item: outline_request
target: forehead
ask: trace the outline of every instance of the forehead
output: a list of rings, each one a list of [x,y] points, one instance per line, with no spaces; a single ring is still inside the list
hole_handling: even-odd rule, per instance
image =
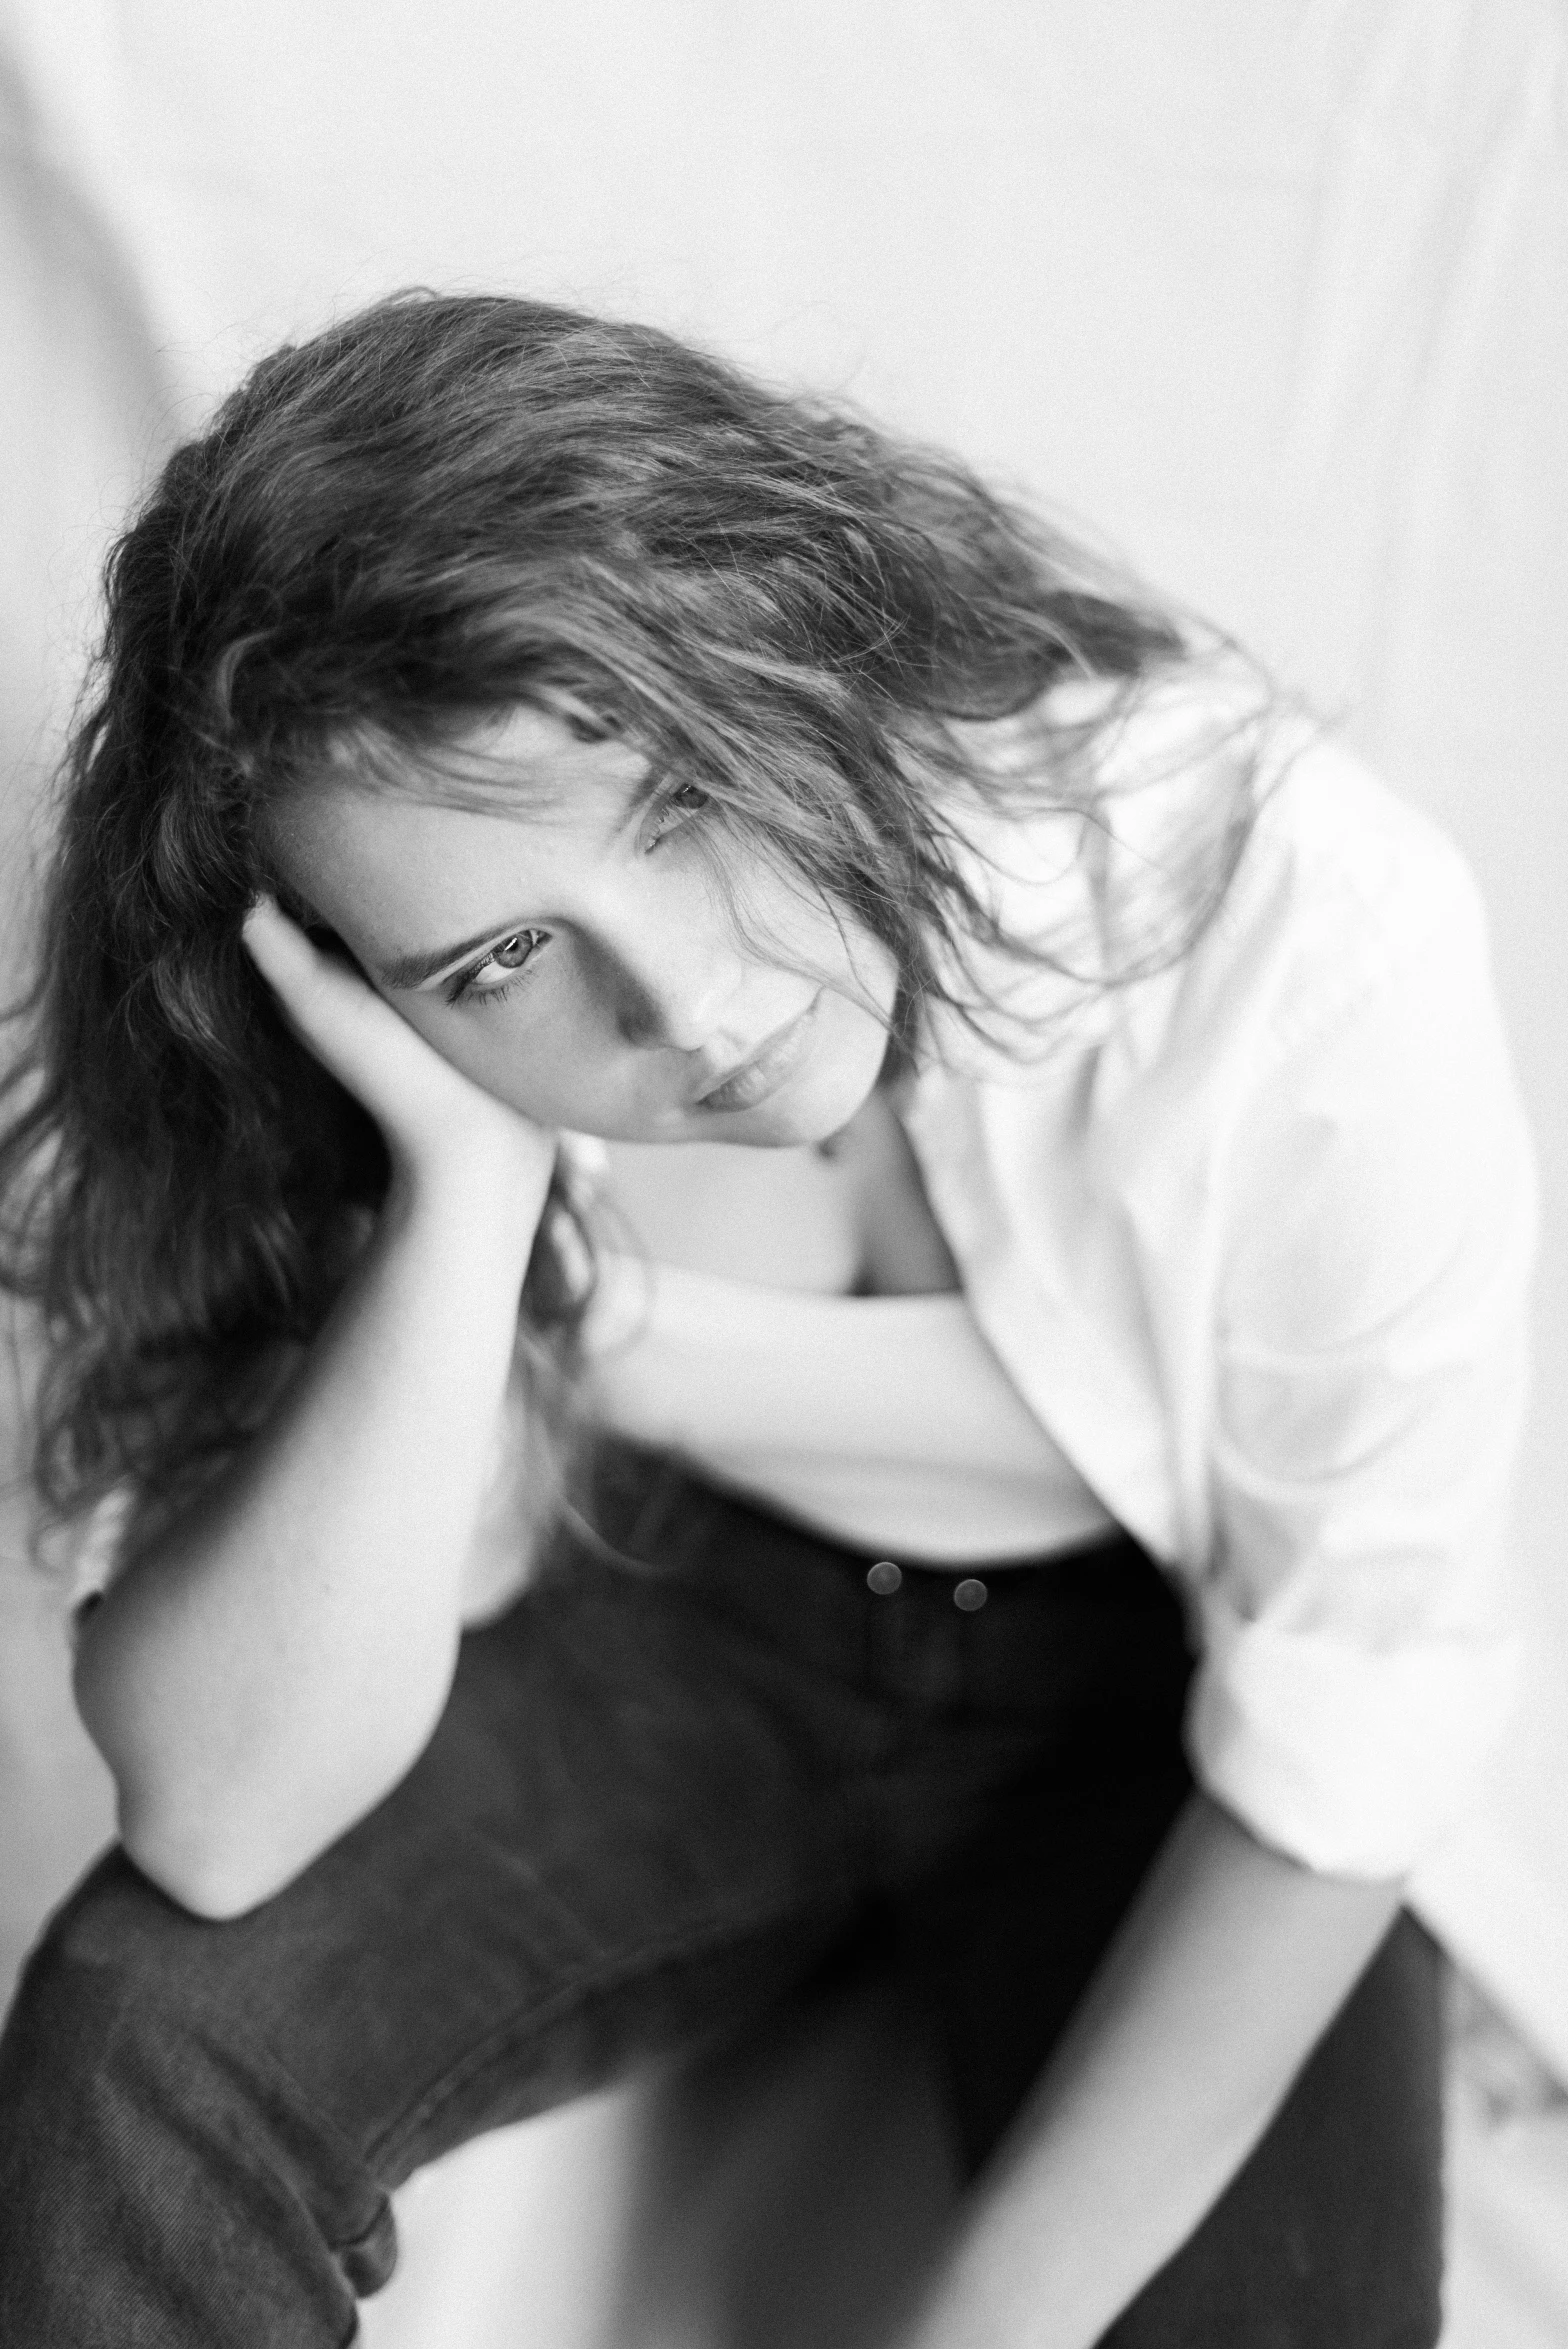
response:
[[[336,773],[317,776],[267,808],[261,822],[262,839],[285,881],[313,911],[349,936],[365,922],[393,921],[401,932],[412,914],[439,916],[447,906],[472,908],[475,886],[540,877],[609,845],[649,769],[644,753],[621,739],[584,740],[561,720],[525,707],[432,752],[423,768],[420,753],[398,751],[394,782],[383,770],[386,764],[345,754]]]

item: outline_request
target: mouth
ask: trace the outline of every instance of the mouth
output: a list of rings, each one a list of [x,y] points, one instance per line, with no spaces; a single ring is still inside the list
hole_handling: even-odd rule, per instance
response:
[[[821,989],[804,1010],[766,1041],[759,1050],[698,1097],[695,1106],[705,1111],[730,1111],[752,1107],[780,1088],[791,1076],[808,1050],[822,996]]]

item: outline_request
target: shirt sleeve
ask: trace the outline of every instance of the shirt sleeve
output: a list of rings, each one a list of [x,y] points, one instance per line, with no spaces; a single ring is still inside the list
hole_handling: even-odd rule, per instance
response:
[[[1427,1849],[1464,1802],[1508,1715],[1519,1661],[1504,1592],[1508,1490],[1526,1396],[1528,1284],[1536,1224],[1535,1168],[1493,989],[1480,900],[1457,857],[1445,864],[1427,911],[1363,985],[1336,984],[1333,1013],[1276,1050],[1231,1163],[1230,1244],[1221,1277],[1212,1476],[1216,1538],[1198,1596],[1203,1648],[1188,1720],[1189,1750],[1198,1781],[1265,1841],[1323,1872],[1370,1878],[1400,1875]]]

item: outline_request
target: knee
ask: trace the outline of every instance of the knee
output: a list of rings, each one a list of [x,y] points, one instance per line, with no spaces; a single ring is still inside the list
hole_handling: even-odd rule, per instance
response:
[[[98,1860],[48,1921],[29,1961],[29,1970],[78,1965],[124,1973],[145,1969],[151,1979],[166,1978],[170,1965],[181,1968],[203,1939],[205,1922],[186,1910],[143,1875],[118,1844]]]
[[[113,2099],[122,2076],[172,2068],[196,2017],[221,2004],[222,1932],[190,1916],[142,1876],[118,1848],[99,1861],[51,1919],[24,1966],[0,2042],[0,2103],[11,2139],[22,2106],[62,2113],[80,2087],[98,2103]]]
[[[250,2297],[256,2307],[313,2309],[286,2338],[345,2339],[355,2291],[373,2291],[391,2270],[396,2242],[385,2191],[341,2132],[299,2091],[253,2023],[254,1997],[279,1958],[277,1943],[187,1915],[116,1852],[101,1861],[53,1919],[27,1964],[0,2045],[0,2332],[28,2343],[123,2337],[107,2329],[109,2305],[148,2312],[123,2338],[205,2341],[237,2337],[239,2329],[207,2311],[193,2327],[189,2308]],[[214,2269],[210,2254],[216,2209],[230,2256]],[[65,2305],[91,2307],[92,2323],[65,2322]],[[185,2329],[171,2322],[176,2299]]]
[[[143,1878],[117,1849],[100,1860],[50,1920],[24,1965],[0,2045],[0,2102],[8,2109],[38,2071],[58,2086],[66,2075],[84,2070],[101,2077],[111,2044],[126,2019],[170,2011],[169,1989],[182,1975],[181,1946],[196,1925]]]

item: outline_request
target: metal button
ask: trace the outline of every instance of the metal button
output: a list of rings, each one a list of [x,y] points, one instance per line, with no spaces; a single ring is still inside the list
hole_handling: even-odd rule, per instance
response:
[[[867,1587],[875,1594],[881,1596],[892,1595],[900,1588],[903,1578],[901,1570],[892,1560],[881,1560],[873,1564],[866,1574]]]
[[[986,1583],[978,1577],[967,1577],[958,1582],[953,1592],[953,1604],[964,1612],[974,1612],[984,1607],[989,1595]]]

